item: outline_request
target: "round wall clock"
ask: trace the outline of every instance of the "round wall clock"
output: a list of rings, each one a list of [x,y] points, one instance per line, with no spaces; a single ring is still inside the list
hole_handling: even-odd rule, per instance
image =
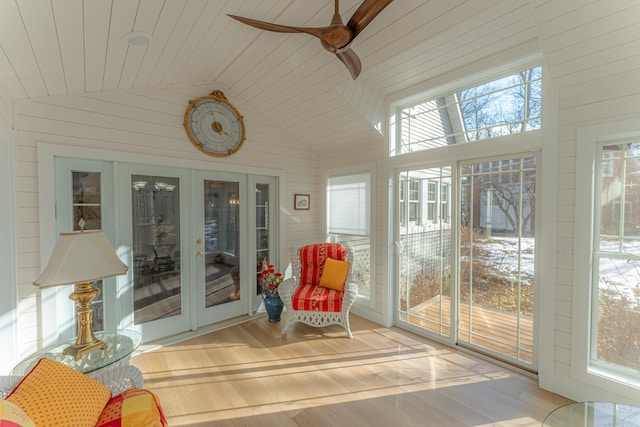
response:
[[[208,95],[190,101],[185,113],[184,126],[191,142],[201,151],[209,155],[217,157],[225,157],[236,153],[242,146],[245,140],[245,127],[243,118],[235,107],[225,96],[222,91],[217,90]]]

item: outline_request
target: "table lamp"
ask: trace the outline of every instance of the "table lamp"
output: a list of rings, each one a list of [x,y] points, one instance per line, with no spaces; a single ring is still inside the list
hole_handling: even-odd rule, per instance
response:
[[[47,266],[33,284],[42,288],[71,284],[75,284],[75,290],[68,298],[77,302],[78,328],[78,335],[75,343],[64,349],[63,354],[73,356],[76,360],[93,351],[107,348],[107,344],[97,339],[92,330],[92,300],[100,294],[100,290],[94,287],[93,282],[105,278],[125,274],[129,268],[120,260],[102,230],[88,230],[62,233],[57,241]]]

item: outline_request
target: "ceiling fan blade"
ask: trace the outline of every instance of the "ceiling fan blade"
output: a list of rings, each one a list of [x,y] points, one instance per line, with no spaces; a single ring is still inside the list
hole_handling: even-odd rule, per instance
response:
[[[350,48],[343,49],[336,51],[336,55],[343,63],[347,68],[351,74],[352,78],[355,80],[361,72],[361,62],[359,58],[355,52]]]
[[[394,0],[364,0],[346,25],[353,31],[353,39],[384,9]]]
[[[245,24],[259,29],[284,33],[305,33],[313,36],[321,40],[326,49],[334,53],[336,49],[340,48],[348,44],[352,40],[351,31],[346,25],[331,25],[324,27],[298,27],[275,24],[233,15],[227,15]]]
[[[290,33],[300,33],[305,32],[301,28],[270,23],[238,16],[229,14],[228,16],[241,22],[245,24],[256,28],[275,32]]]

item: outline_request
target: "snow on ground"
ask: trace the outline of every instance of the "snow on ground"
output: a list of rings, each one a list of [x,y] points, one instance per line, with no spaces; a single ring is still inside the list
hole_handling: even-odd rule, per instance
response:
[[[533,278],[534,268],[535,238],[521,238],[518,246],[518,239],[514,237],[491,237],[482,244],[489,254],[488,261],[497,270],[510,277],[517,278],[519,266],[523,284]],[[632,300],[637,300],[640,304],[640,261],[632,261],[611,257],[600,257],[600,287],[613,290],[620,295]],[[640,241],[631,242],[627,241],[624,245],[625,252],[640,256]],[[619,247],[615,242],[602,242],[601,251],[617,254]]]

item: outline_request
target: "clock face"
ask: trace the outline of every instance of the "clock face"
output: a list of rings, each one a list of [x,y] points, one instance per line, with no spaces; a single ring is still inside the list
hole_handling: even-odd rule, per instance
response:
[[[243,119],[235,108],[227,102],[219,90],[215,97],[201,97],[191,102],[185,115],[185,127],[192,142],[196,147],[207,154],[218,157],[228,156],[238,151],[241,147],[245,138],[245,133]]]

